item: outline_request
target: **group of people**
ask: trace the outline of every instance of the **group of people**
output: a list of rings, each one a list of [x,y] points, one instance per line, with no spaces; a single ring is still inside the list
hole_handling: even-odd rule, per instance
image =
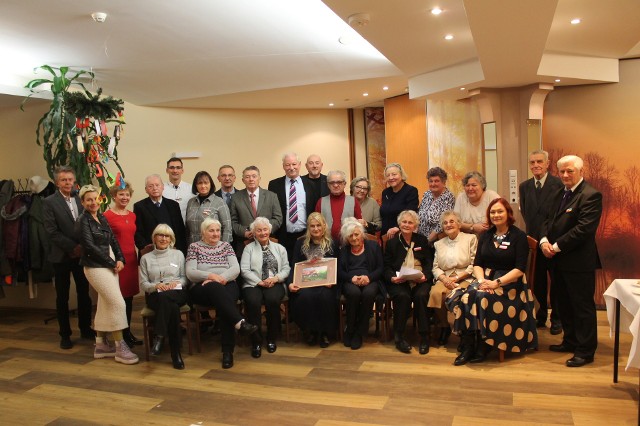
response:
[[[155,312],[155,336],[150,353],[160,355],[167,339],[174,369],[185,368],[180,351],[180,307],[189,303],[215,309],[221,333],[222,368],[232,368],[236,333],[251,336],[251,357],[260,358],[265,340],[267,353],[275,353],[281,324],[280,304],[287,295],[292,318],[303,331],[307,344],[327,347],[335,337],[341,306],[345,307],[346,327],[341,331],[343,344],[357,351],[366,337],[374,302],[392,309],[394,342],[400,353],[413,351],[404,330],[412,308],[417,322],[419,354],[429,353],[431,312],[440,330],[438,344],[445,345],[452,331],[462,337],[455,365],[483,361],[492,348],[518,353],[537,347],[537,328],[546,322],[546,273],[553,270],[552,305],[565,331],[563,342],[550,350],[574,353],[567,366],[581,366],[592,361],[596,345],[594,292],[578,287],[588,277],[581,254],[597,260],[594,237],[597,226],[599,193],[582,181],[582,161],[573,155],[559,159],[560,180],[548,174],[548,156],[543,150],[529,155],[533,177],[520,188],[521,206],[528,233],[517,228],[511,204],[488,188],[481,173],[472,171],[463,177],[464,192],[455,197],[446,187],[447,173],[437,166],[427,172],[429,187],[419,204],[417,188],[407,183],[407,176],[401,164],[389,163],[384,170],[387,185],[380,204],[369,196],[371,188],[367,177],[356,177],[350,184],[350,195],[345,194],[346,174],[338,169],[322,175],[322,160],[315,154],[306,159],[307,175],[300,176],[301,161],[293,152],[283,156],[284,176],[270,181],[267,189],[260,188],[260,170],[252,165],[242,171],[243,190],[235,189],[235,168],[226,164],[218,170],[218,192],[209,172],[198,171],[191,186],[182,181],[183,161],[172,157],[167,163],[168,183],[155,174],[145,178],[146,198],[127,208],[134,190],[126,182],[111,189],[113,207],[101,214],[99,189],[87,184],[74,196],[75,176],[70,167],[59,167],[53,174],[58,191],[45,201],[45,227],[51,236],[61,349],[73,347],[68,311],[69,273],[74,275],[78,297],[78,317],[82,338],[95,339],[94,358],[114,357],[117,362],[132,364],[139,362],[131,347],[142,342],[130,332],[132,297],[142,289],[148,307]],[[299,262],[315,262],[323,258],[337,258],[337,283],[303,288],[293,281],[293,266]],[[536,316],[532,297],[523,278],[528,257],[527,233],[540,241],[535,290],[542,309]],[[92,329],[89,284],[98,292],[97,310]],[[266,319],[266,337],[261,328],[263,305]],[[244,315],[238,308],[238,299],[244,299]],[[533,192],[526,188],[532,180]]]

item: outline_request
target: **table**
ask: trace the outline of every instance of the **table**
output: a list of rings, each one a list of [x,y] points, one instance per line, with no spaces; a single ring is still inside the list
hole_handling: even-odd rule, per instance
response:
[[[640,351],[638,351],[638,338],[640,335],[640,280],[634,279],[615,279],[605,292],[604,295],[610,327],[614,329],[614,370],[613,375],[614,383],[618,382],[619,335],[621,325],[624,330],[629,330],[633,337],[629,358],[625,370],[631,367],[640,368]],[[626,308],[621,311],[620,306]]]

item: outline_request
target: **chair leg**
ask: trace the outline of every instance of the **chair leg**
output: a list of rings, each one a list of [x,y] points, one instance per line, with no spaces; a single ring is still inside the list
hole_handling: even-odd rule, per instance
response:
[[[505,351],[501,349],[499,349],[499,362],[504,362],[505,355]]]
[[[290,340],[290,330],[289,325],[290,327],[289,320],[289,314],[288,301],[283,303],[284,308],[285,322],[285,340],[288,344]]]
[[[344,331],[345,323],[344,325],[345,319],[343,315],[343,304],[344,303],[340,302],[338,304],[339,324],[338,337],[341,342],[343,338],[343,335]]]
[[[196,321],[195,325],[196,337],[197,353],[201,353],[202,349],[201,348],[201,334],[200,327],[201,323],[200,312],[197,310],[195,310],[195,317]]]
[[[150,361],[150,346],[151,332],[151,328],[149,324],[149,318],[147,317],[143,317],[143,327],[144,343],[145,355],[145,359],[147,362]]]
[[[190,311],[182,313],[185,315],[185,322],[187,334],[188,345],[189,355],[193,355],[192,331],[192,327],[190,317]]]

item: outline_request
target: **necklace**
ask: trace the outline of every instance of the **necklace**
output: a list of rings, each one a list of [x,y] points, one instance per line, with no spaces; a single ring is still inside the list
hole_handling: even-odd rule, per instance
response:
[[[493,235],[493,241],[499,244],[501,244],[506,237],[507,237],[509,233],[508,230],[505,234],[499,235],[497,233]]]
[[[130,213],[129,211],[125,209],[121,210],[118,210],[114,208],[111,208],[111,211],[115,214],[119,216],[124,216],[125,218],[125,223],[127,224],[129,223],[128,216]]]
[[[405,242],[403,236],[402,238],[402,233],[398,233],[398,237],[404,249],[407,251],[411,248],[410,247],[411,242],[409,242],[408,246]]]
[[[364,251],[364,245],[362,245],[358,250],[354,250],[352,246],[351,250],[352,254],[357,255],[359,255],[363,253]]]

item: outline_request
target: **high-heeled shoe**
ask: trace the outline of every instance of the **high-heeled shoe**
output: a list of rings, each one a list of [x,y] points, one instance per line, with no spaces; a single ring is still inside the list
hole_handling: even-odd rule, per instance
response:
[[[162,352],[164,343],[164,337],[159,335],[156,335],[154,339],[151,351],[151,355],[155,356],[159,356]]]
[[[127,344],[130,348],[136,345],[142,345],[143,341],[135,337],[130,330],[131,329],[126,329],[124,330],[123,331],[123,338]]]

